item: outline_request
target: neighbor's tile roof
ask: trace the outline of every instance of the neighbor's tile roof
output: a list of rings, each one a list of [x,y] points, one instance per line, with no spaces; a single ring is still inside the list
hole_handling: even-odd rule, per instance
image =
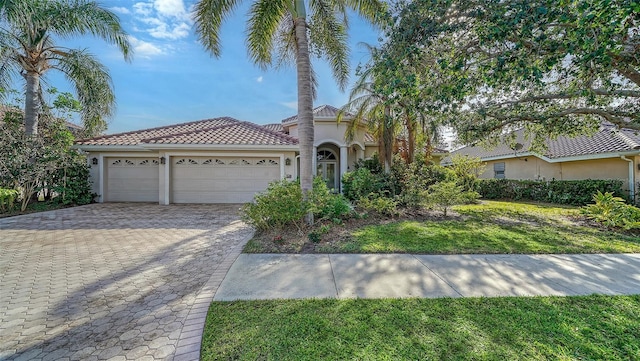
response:
[[[144,143],[155,144],[212,144],[235,145],[298,145],[298,140],[283,133],[265,129],[264,127],[248,122],[237,122],[233,123],[221,125],[215,127],[148,139]]]
[[[340,109],[334,107],[330,105],[322,105],[313,109],[313,116],[316,117],[337,118]],[[295,115],[290,117],[283,120],[282,119],[282,123],[285,124],[293,122],[298,120],[298,116]]]
[[[80,140],[75,143],[81,145],[115,145],[120,146],[144,144],[217,144],[255,145],[292,145],[297,144],[297,140],[284,134],[269,130],[255,124],[241,121],[228,117],[222,117],[147,129]]]
[[[597,132],[592,136],[580,136],[572,138],[571,137],[561,136],[556,139],[546,139],[546,150],[543,155],[552,159],[617,152],[623,152],[636,150],[640,150],[640,134],[636,131],[628,129],[617,129],[604,123]],[[497,147],[488,149],[478,146],[468,146],[455,151],[450,154],[460,154],[484,159],[498,157],[516,156],[516,151],[505,143],[500,143]],[[521,149],[517,153],[521,153],[528,152],[532,143],[525,138],[524,130],[515,131],[516,135],[515,142],[523,145]],[[448,157],[445,162],[450,160]]]

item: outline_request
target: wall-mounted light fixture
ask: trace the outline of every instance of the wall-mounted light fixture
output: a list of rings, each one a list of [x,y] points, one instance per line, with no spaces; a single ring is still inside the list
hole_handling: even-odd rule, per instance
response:
[[[93,157],[91,161],[91,164],[94,165],[98,165],[98,159],[95,157]]]
[[[290,164],[291,166],[291,160],[290,158],[286,158],[285,161],[285,165],[289,166]]]
[[[166,165],[166,159],[163,155],[163,157],[160,157],[160,164],[164,165],[165,163]]]

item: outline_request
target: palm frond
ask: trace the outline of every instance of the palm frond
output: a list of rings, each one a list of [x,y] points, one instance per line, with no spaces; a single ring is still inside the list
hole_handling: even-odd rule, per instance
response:
[[[126,60],[130,60],[132,55],[132,51],[128,36],[120,24],[119,18],[116,14],[93,1],[83,0],[63,0],[61,1],[52,1],[42,2],[42,6],[34,6],[34,12],[36,13],[34,25],[36,29],[41,29],[56,35],[62,38],[67,38],[79,35],[91,35],[102,39],[106,42],[117,46],[124,56]]]
[[[322,0],[310,1],[310,8],[312,12],[309,23],[310,30],[310,44],[315,49],[317,56],[324,55],[327,59],[332,69],[333,75],[342,91],[346,86],[349,75],[349,49],[347,43],[347,27],[337,18],[340,13],[338,10],[345,9],[342,7],[332,7],[330,1]]]
[[[200,41],[209,52],[216,57],[220,57],[220,31],[222,23],[230,16],[242,0],[201,0],[195,7],[194,17],[196,25],[196,32]]]
[[[293,19],[290,13],[288,13],[280,20],[274,41],[274,54],[276,58],[275,68],[281,68],[288,65],[295,64],[296,54],[296,43]]]
[[[247,30],[248,34],[247,43],[250,57],[253,62],[264,68],[272,63],[272,55],[274,47],[274,41],[278,34],[279,26],[282,22],[282,19],[289,13],[288,0],[262,0],[255,1],[251,7]]]
[[[112,82],[107,70],[95,57],[84,50],[69,50],[66,56],[55,56],[55,68],[64,73],[69,80],[75,87],[77,97],[82,106],[81,117],[86,131],[90,134],[95,134],[107,128],[105,119],[112,115],[115,107],[115,97],[112,85]]]

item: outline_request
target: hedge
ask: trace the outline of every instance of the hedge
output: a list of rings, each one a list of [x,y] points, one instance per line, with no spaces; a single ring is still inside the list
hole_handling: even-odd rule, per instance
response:
[[[483,198],[489,199],[527,200],[532,201],[574,205],[583,205],[592,202],[593,195],[599,191],[603,193],[607,192],[611,192],[616,196],[628,199],[627,195],[622,189],[623,182],[619,180],[561,180],[543,181],[521,180],[499,179],[480,179],[476,184],[476,190]]]

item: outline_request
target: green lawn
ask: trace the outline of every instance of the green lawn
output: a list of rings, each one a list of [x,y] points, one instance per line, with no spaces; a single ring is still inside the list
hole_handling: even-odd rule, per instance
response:
[[[402,221],[379,225],[368,226],[352,231],[352,237],[342,242],[334,242],[323,246],[322,251],[328,253],[414,253],[437,254],[472,253],[631,253],[640,252],[640,237],[628,235],[581,224],[574,219],[579,213],[578,208],[524,203],[487,201],[482,204],[459,206],[453,208],[460,216],[434,221]]]
[[[209,310],[202,347],[202,360],[551,360],[640,360],[640,296],[587,296],[582,297],[489,298],[364,300],[293,300],[213,302]]]

